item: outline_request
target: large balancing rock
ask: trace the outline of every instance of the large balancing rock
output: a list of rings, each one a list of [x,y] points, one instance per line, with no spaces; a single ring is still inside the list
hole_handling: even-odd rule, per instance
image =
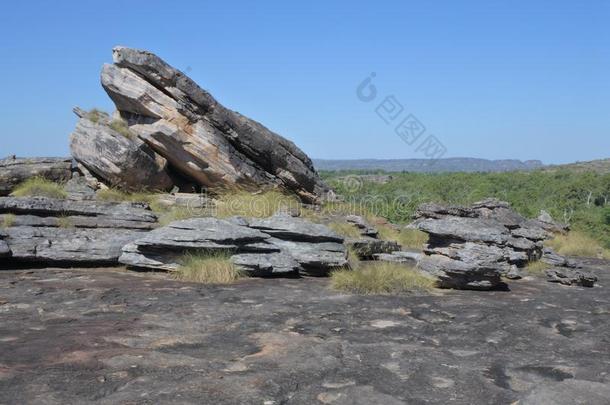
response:
[[[104,65],[101,77],[102,85],[124,118],[128,119],[130,129],[162,156],[180,173],[206,187],[215,188],[240,188],[254,191],[264,187],[277,187],[294,192],[305,202],[317,202],[328,192],[328,188],[317,174],[309,157],[291,142],[268,129],[259,123],[226,108],[184,74],[169,65],[152,53],[123,47],[116,47],[113,51],[114,65]]]
[[[91,113],[75,108],[74,112],[80,118],[75,129],[70,138],[70,147],[72,156],[98,178],[108,185],[127,190],[136,191],[144,189],[153,190],[168,190],[173,186],[173,182],[166,170],[167,163],[165,159],[158,155],[146,144],[129,131],[125,124],[118,120],[113,120],[106,114],[101,112]]]

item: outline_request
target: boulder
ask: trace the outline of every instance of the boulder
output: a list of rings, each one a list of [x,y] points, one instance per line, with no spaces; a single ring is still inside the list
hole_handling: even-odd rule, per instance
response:
[[[349,223],[355,225],[359,230],[362,237],[368,237],[377,238],[379,233],[377,229],[368,223],[363,217],[356,215],[347,215],[345,219]]]
[[[401,246],[395,241],[390,241],[371,238],[361,238],[357,239],[348,239],[345,244],[356,253],[361,260],[372,260],[376,254],[390,253],[401,250]]]
[[[0,160],[0,196],[4,196],[9,195],[16,186],[30,178],[37,177],[41,177],[56,182],[67,182],[71,177],[71,159],[67,158],[17,158],[13,156]]]
[[[318,202],[330,191],[317,174],[310,159],[291,142],[269,130],[259,123],[226,108],[183,73],[172,67],[150,52],[116,46],[113,51],[114,64],[103,66],[101,77],[102,85],[115,104],[122,118],[127,120],[130,132],[145,142],[157,153],[165,158],[175,170],[204,187],[255,190],[267,187],[284,189],[295,193],[305,202]]]
[[[543,240],[549,237],[549,233],[543,228],[512,210],[509,203],[493,199],[487,199],[466,207],[451,206],[445,207],[434,204],[423,204],[416,212],[413,226],[429,234],[429,239],[424,251],[425,256],[420,262],[418,266],[442,279],[441,286],[456,288],[474,288],[478,289],[493,288],[500,282],[500,275],[514,280],[521,277],[519,268],[524,266],[530,261],[539,259],[543,254]],[[449,281],[452,276],[455,280]]]
[[[496,288],[501,282],[500,273],[496,267],[487,265],[483,266],[471,263],[467,263],[441,255],[427,255],[422,258],[417,265],[419,269],[432,275],[438,279],[437,287],[444,288],[486,290]]]
[[[557,268],[552,268],[545,271],[547,277],[547,281],[558,283],[565,285],[574,285],[586,287],[593,287],[598,278],[595,275],[579,270],[567,268],[563,268],[555,267]]]
[[[253,276],[269,276],[288,274],[326,275],[331,270],[347,264],[346,253],[342,238],[323,225],[311,223],[303,219],[282,215],[277,215],[267,219],[250,219],[235,217],[226,220],[215,218],[196,218],[174,222],[164,227],[153,230],[134,242],[126,245],[120,258],[120,262],[135,267],[159,269],[174,271],[178,269],[185,253],[194,252],[226,252],[234,263]]]
[[[157,154],[146,144],[129,131],[126,127],[122,128],[120,118],[113,120],[106,114],[101,112],[89,113],[76,107],[74,111],[79,118],[76,128],[70,138],[70,149],[73,157],[108,186],[134,191],[145,189],[152,190],[168,190],[172,188],[173,182],[167,171],[167,161]],[[119,123],[116,130],[112,128],[113,123]]]

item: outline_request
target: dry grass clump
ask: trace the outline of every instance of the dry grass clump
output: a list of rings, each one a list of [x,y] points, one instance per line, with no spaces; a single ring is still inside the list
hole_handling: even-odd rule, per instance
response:
[[[287,195],[277,191],[269,191],[258,193],[252,193],[244,191],[237,191],[233,192],[226,192],[218,196],[216,204],[216,217],[223,218],[234,216],[239,216],[261,218],[269,217],[281,210],[300,210],[300,203],[296,197]]]
[[[183,258],[182,263],[178,270],[174,273],[174,277],[179,280],[207,284],[230,284],[247,275],[230,261],[230,256],[226,253],[218,252],[208,253],[188,254]]]
[[[360,265],[354,270],[345,269],[334,271],[331,275],[331,287],[337,290],[366,295],[371,294],[397,294],[406,292],[421,291],[430,291],[435,287],[436,283],[434,279],[414,269],[403,264],[380,262],[364,265]]]
[[[13,214],[4,214],[0,219],[0,228],[9,228],[13,226],[17,217]]]
[[[40,177],[35,177],[27,180],[16,187],[11,194],[16,197],[29,197],[33,196],[44,197],[59,199],[65,199],[68,195],[62,185]]]
[[[543,272],[553,266],[548,264],[541,261],[530,261],[524,269],[527,273],[535,275],[541,275],[545,273]]]
[[[87,118],[91,121],[95,123],[99,122],[101,118],[107,116],[107,114],[99,109],[93,108],[87,114]]]
[[[396,241],[404,248],[409,248],[421,250],[423,246],[428,240],[428,235],[420,230],[414,229],[395,229],[387,225],[378,227],[379,235],[380,239],[387,240]]]
[[[134,135],[129,128],[129,127],[126,121],[122,119],[114,119],[110,122],[109,126],[110,128],[127,138],[131,139]]]
[[[583,233],[578,231],[572,231],[564,235],[557,235],[551,240],[545,242],[546,245],[550,247],[558,253],[562,255],[573,256],[580,256],[610,259],[610,250],[602,247],[599,242]]]
[[[334,221],[330,223],[329,222],[328,227],[338,234],[346,238],[358,238],[362,235],[359,230],[355,225],[345,222],[338,221]]]
[[[57,226],[61,228],[70,228],[74,227],[74,225],[72,221],[69,217],[65,216],[61,216],[57,218]]]

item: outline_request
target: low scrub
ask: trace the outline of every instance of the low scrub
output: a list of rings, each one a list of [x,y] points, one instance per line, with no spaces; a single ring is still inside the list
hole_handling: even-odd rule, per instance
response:
[[[573,256],[596,257],[601,258],[610,259],[610,250],[603,248],[598,241],[579,231],[572,231],[564,235],[556,235],[553,239],[546,242],[546,245],[552,248],[558,253],[562,255]]]
[[[175,278],[179,280],[207,284],[229,284],[234,282],[241,278],[245,277],[245,273],[232,263],[227,253],[212,253],[186,254],[182,261],[182,264],[174,274]]]
[[[0,219],[0,228],[9,228],[13,226],[17,217],[13,214],[4,214]]]
[[[283,210],[287,211],[300,209],[300,203],[296,197],[287,195],[277,191],[268,191],[260,193],[251,193],[243,191],[226,192],[219,195],[217,199],[216,210],[216,216],[223,218],[234,216],[241,216],[248,217],[263,218],[271,216],[277,212]]]
[[[331,287],[337,290],[360,294],[397,294],[406,292],[421,291],[429,291],[433,289],[436,283],[434,279],[420,272],[414,268],[409,267],[403,264],[377,262],[365,265],[363,263],[353,270],[345,269],[335,271],[331,275]]]
[[[16,197],[29,197],[33,196],[44,197],[59,199],[64,199],[67,197],[67,193],[64,189],[62,185],[40,177],[36,177],[27,180],[16,187],[11,194]]]

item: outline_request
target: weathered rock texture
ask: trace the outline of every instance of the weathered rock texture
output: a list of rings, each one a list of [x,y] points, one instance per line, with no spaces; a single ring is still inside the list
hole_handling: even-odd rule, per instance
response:
[[[323,225],[314,224],[303,219],[284,215],[277,215],[266,219],[247,219],[236,217],[226,220],[214,218],[196,218],[178,221],[152,231],[123,248],[120,262],[135,267],[170,270],[176,270],[185,254],[196,252],[224,252],[231,255],[233,262],[254,276],[269,276],[288,273],[295,274],[326,275],[331,270],[346,264],[346,252],[342,238]]]
[[[36,177],[40,177],[57,182],[63,182],[68,181],[71,177],[71,160],[64,158],[24,158],[9,157],[0,160],[0,196],[7,196],[19,184],[30,178]]]
[[[139,190],[143,189],[158,190],[168,190],[172,188],[173,182],[166,169],[167,161],[156,153],[147,145],[134,135],[129,133],[126,127],[122,128],[122,133],[110,127],[113,122],[120,128],[121,123],[120,119],[113,120],[106,114],[100,111],[94,114],[88,113],[76,107],[74,111],[79,118],[76,128],[70,138],[70,149],[73,157],[107,185],[127,190]]]
[[[291,142],[278,135],[256,122],[224,107],[183,73],[175,69],[150,52],[120,47],[113,49],[114,64],[103,66],[101,77],[102,85],[114,102],[121,116],[128,121],[130,131],[146,143],[156,152],[168,160],[174,169],[205,187],[212,188],[241,188],[258,191],[261,187],[277,187],[295,192],[304,202],[317,202],[328,190],[315,171],[311,160]]]
[[[414,225],[431,236],[424,250],[425,255],[419,263],[419,268],[438,277],[441,286],[449,288],[482,289],[489,289],[499,286],[501,274],[511,278],[518,278],[518,268],[525,266],[528,261],[537,260],[542,256],[543,248],[542,241],[550,235],[534,221],[528,220],[511,209],[508,203],[492,199],[488,199],[475,204],[470,207],[446,207],[433,204],[423,204],[416,213]]]
[[[54,262],[69,263],[117,263],[123,246],[142,236],[144,232],[155,227],[157,218],[145,205],[132,203],[116,203],[87,200],[61,200],[38,197],[22,198],[0,197],[0,221],[5,227],[0,234],[0,256],[9,261],[50,263]]]

